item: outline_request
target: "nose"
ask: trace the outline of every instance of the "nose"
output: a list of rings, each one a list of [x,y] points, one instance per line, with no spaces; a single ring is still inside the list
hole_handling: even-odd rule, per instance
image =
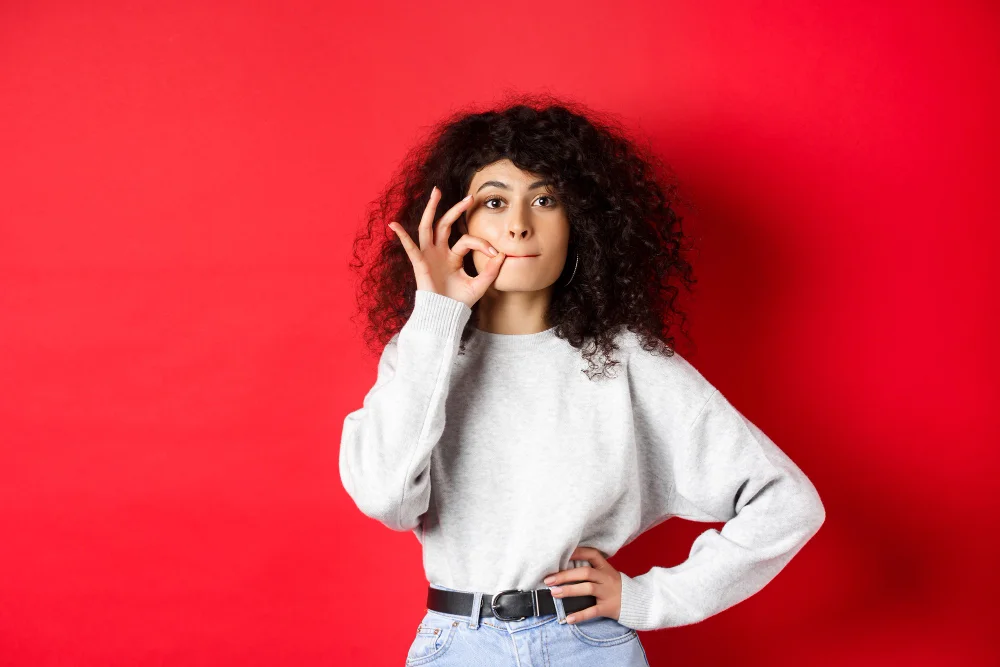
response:
[[[509,218],[507,232],[509,240],[519,242],[527,239],[530,235],[530,230],[526,220],[526,216],[521,207],[510,207],[512,208]]]

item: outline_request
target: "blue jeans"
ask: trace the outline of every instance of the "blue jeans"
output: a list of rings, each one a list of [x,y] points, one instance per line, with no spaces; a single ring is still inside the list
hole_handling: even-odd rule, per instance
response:
[[[622,625],[612,618],[599,616],[572,624],[565,621],[566,613],[560,598],[553,598],[556,613],[528,617],[520,621],[502,621],[492,616],[480,617],[476,608],[470,615],[451,614],[428,609],[416,628],[416,634],[406,657],[406,666],[431,665],[438,667],[609,667],[650,667],[636,631]],[[457,590],[432,584],[433,589]]]

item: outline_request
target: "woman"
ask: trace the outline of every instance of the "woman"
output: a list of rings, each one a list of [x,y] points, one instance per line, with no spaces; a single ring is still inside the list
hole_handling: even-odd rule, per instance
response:
[[[397,531],[413,531],[421,543],[428,586],[427,609],[406,658],[407,665],[648,665],[636,631],[694,624],[751,596],[772,579],[821,526],[826,513],[814,486],[792,461],[673,348],[669,328],[685,319],[675,306],[678,282],[690,290],[694,281],[672,187],[655,171],[659,163],[612,124],[564,104],[521,102],[489,112],[461,114],[445,122],[407,162],[381,199],[356,242],[354,268],[368,267],[359,290],[372,343],[383,344],[376,381],[359,408],[345,418],[340,455],[341,482],[362,512]],[[632,577],[615,569],[606,559],[647,530],[672,517],[726,524],[699,535],[685,562]],[[387,221],[394,234],[375,235],[375,226]],[[376,240],[374,256],[362,256]]]

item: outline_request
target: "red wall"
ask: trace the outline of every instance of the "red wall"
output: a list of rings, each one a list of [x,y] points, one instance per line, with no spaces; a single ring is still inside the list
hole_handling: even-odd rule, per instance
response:
[[[698,625],[642,634],[652,665],[741,665],[998,664],[986,630],[996,621],[997,411],[997,281],[998,13],[988,2],[742,2],[360,3],[272,3],[261,9],[234,3],[2,3],[0,24],[0,663],[11,667],[58,665],[401,665],[425,601],[419,542],[360,515],[340,485],[337,462],[341,425],[374,380],[375,367],[351,322],[350,241],[365,209],[414,139],[443,114],[506,90],[551,91],[618,114],[674,167],[700,209],[685,220],[701,238],[691,361],[799,463],[820,490],[829,516],[819,535],[759,595]],[[629,574],[679,562],[703,525],[677,521],[648,532],[611,561]]]

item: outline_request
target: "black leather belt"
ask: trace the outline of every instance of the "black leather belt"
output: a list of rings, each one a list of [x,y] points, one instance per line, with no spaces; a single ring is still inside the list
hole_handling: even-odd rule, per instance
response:
[[[481,604],[480,617],[494,617],[500,620],[510,621],[523,620],[528,617],[532,616],[556,613],[553,599],[548,589],[521,590],[512,589],[493,594],[483,593]],[[428,586],[427,608],[451,614],[471,616],[474,593],[461,591],[449,591]],[[597,604],[595,595],[561,597],[566,614],[578,611]]]

